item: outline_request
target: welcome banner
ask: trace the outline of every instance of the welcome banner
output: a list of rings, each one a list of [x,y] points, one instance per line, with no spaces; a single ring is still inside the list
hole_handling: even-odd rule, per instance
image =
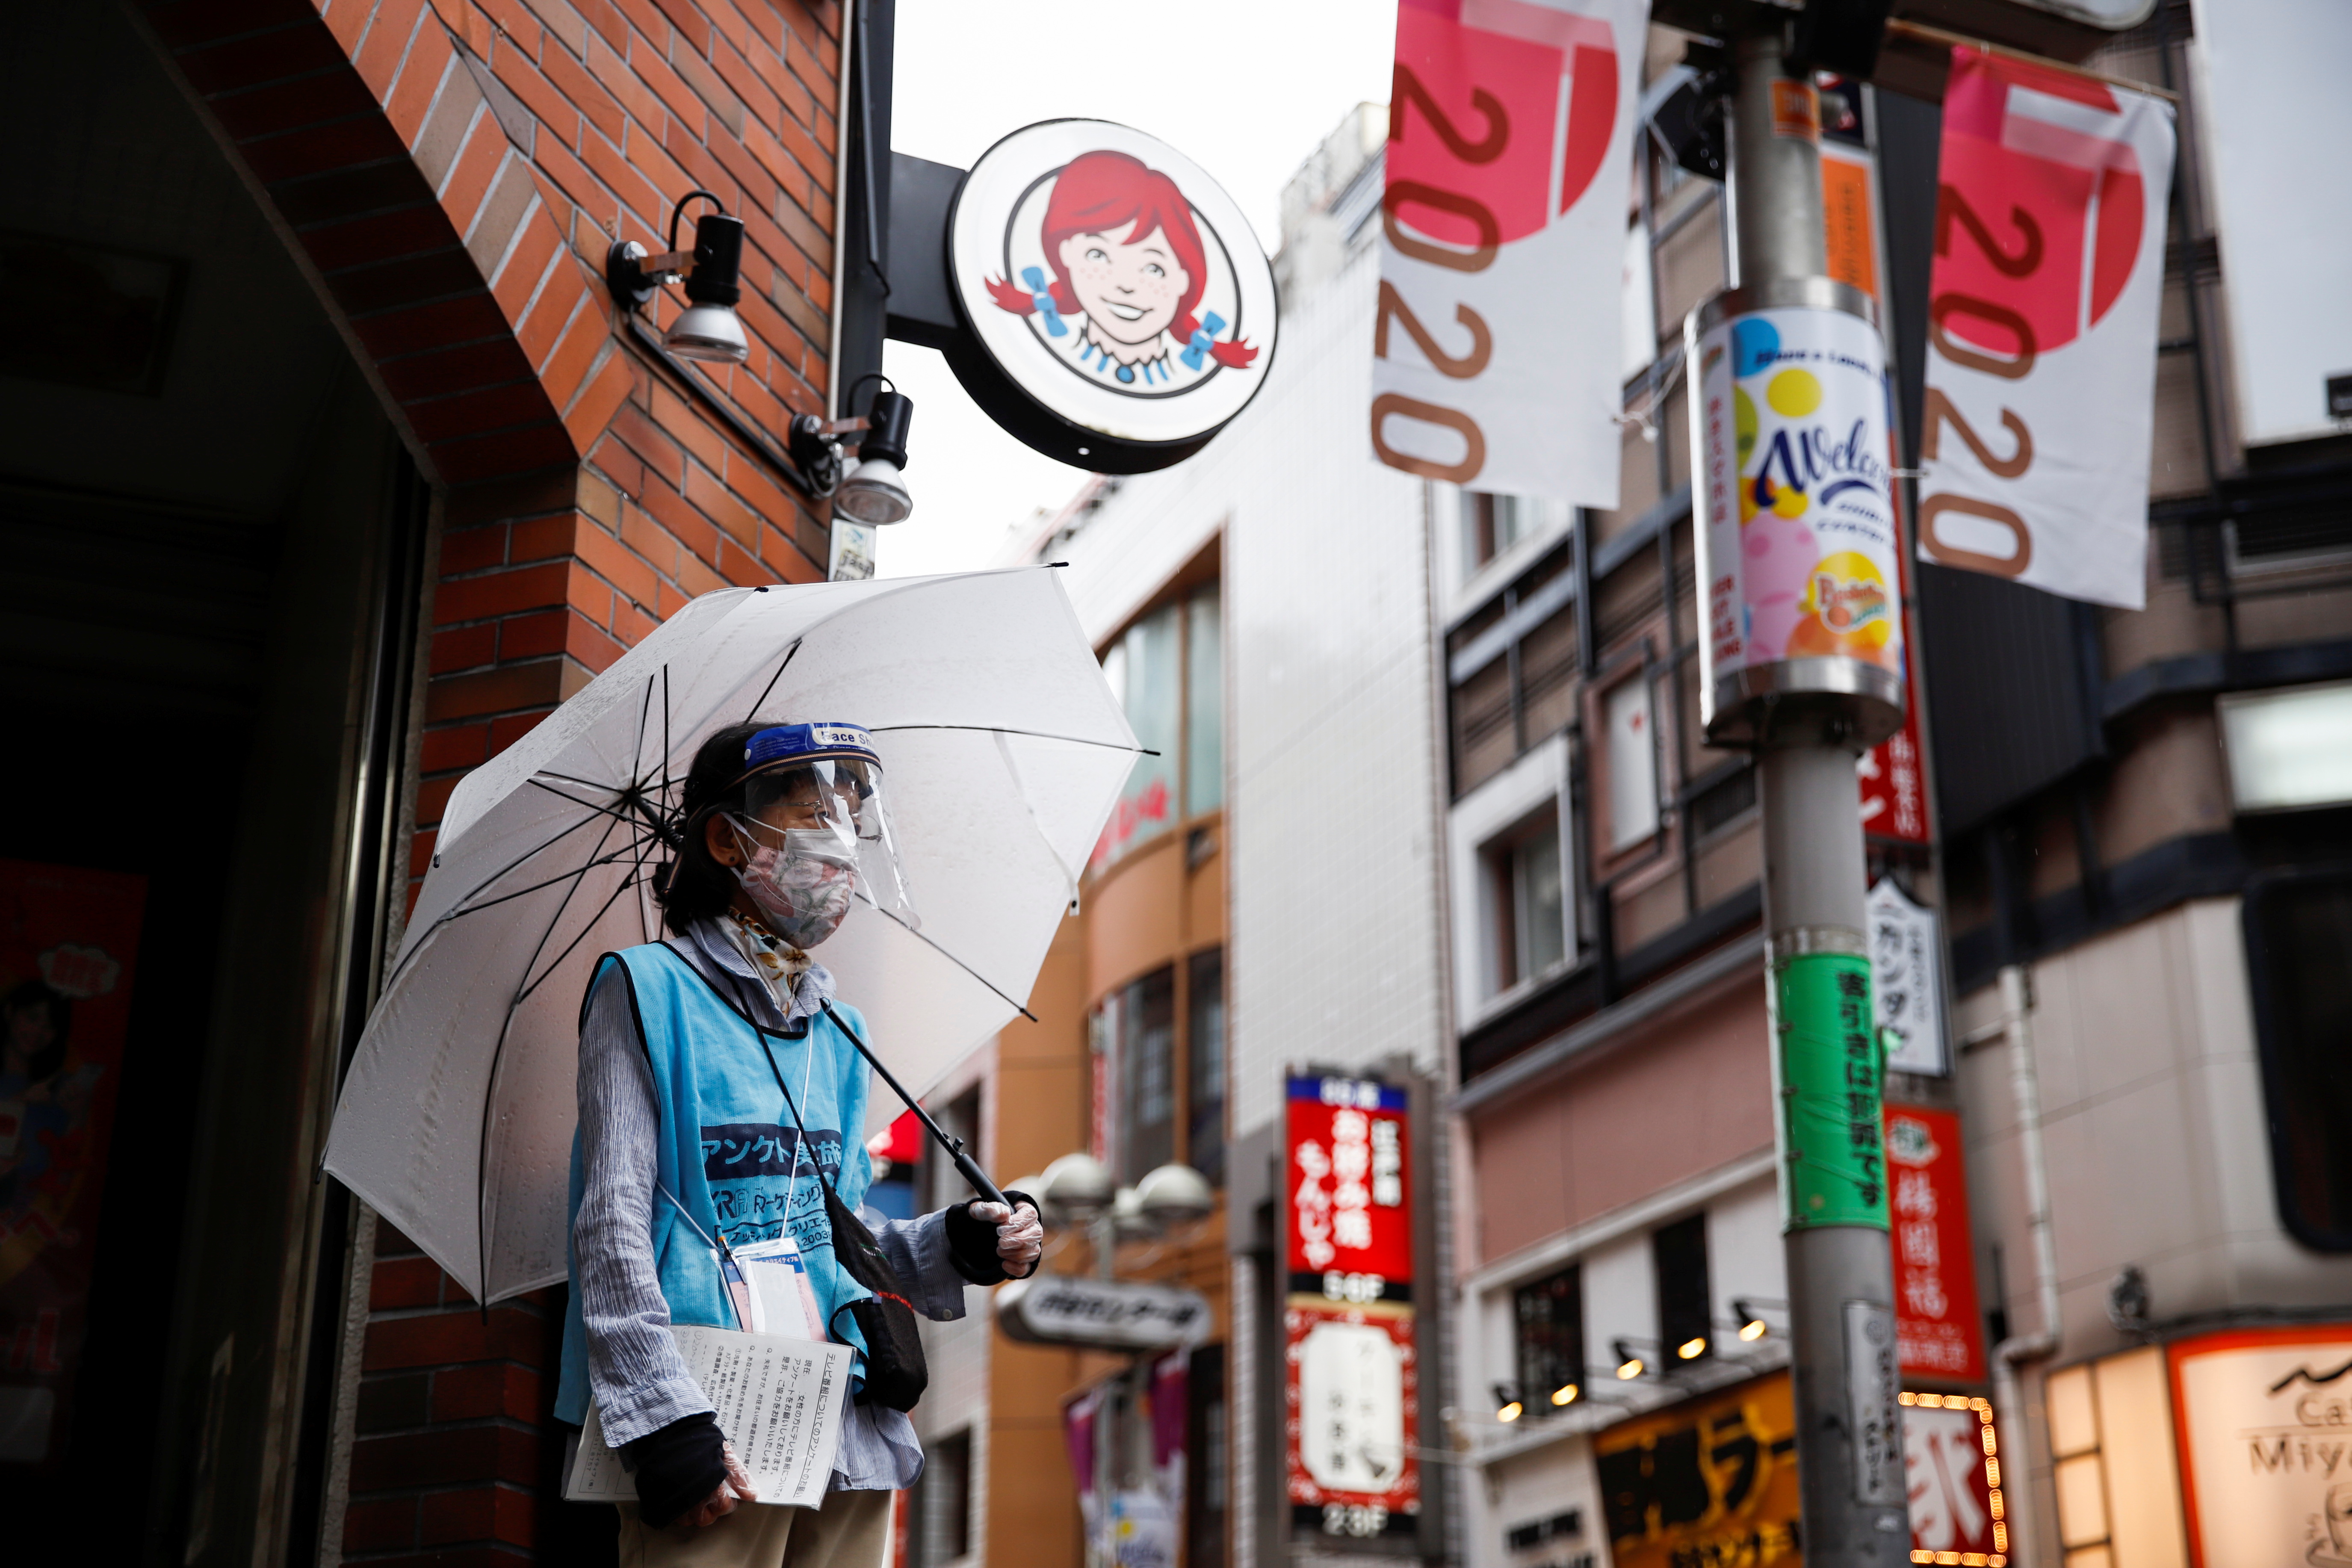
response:
[[[1391,111],[1370,437],[1380,460],[1403,470],[1495,492],[1542,496],[1607,510],[1619,502],[1620,312],[1630,141],[1647,26],[1648,0],[1402,0]]]
[[[1930,562],[2014,579],[2065,596],[2136,609],[2143,606],[2156,343],[2174,137],[2170,110],[2161,101],[2071,74],[1956,47],[1945,103],[1921,446],[1919,551]]]

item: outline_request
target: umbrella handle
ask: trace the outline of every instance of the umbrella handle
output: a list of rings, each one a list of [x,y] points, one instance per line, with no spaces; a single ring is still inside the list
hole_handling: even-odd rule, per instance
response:
[[[875,1071],[912,1111],[932,1137],[950,1157],[957,1171],[983,1200],[1003,1205],[1010,1213],[1013,1205],[966,1151],[962,1141],[947,1133],[920,1103],[883,1064],[858,1034],[843,1020],[828,1000],[821,1004],[824,1011],[845,1033]]]

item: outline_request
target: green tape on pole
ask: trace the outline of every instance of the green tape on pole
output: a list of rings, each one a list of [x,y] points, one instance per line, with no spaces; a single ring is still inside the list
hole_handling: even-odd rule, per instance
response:
[[[1780,1110],[1780,1188],[1786,1230],[1843,1224],[1889,1229],[1882,1114],[1883,1054],[1873,1026],[1869,961],[1858,954],[1811,952],[1776,960],[1771,992],[1776,1053],[1775,1074]]]

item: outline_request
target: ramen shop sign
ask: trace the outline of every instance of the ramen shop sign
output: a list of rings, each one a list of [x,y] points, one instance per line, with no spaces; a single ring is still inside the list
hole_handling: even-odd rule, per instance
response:
[[[962,331],[945,351],[961,381],[1001,425],[1040,452],[1097,472],[1141,472],[1169,465],[1198,450],[1257,395],[1273,359],[1279,323],[1272,272],[1238,206],[1196,163],[1157,138],[1106,121],[1060,120],[1025,127],[994,144],[962,178],[948,222],[948,274]]]

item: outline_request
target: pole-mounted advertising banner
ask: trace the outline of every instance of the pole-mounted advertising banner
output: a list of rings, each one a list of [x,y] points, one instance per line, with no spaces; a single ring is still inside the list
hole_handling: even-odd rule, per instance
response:
[[[1919,543],[1925,560],[2020,581],[2064,596],[2136,609],[2143,607],[2156,345],[2174,142],[2171,111],[2164,103],[2076,75],[1955,47],[1944,111],[1922,431]]]
[[[1541,496],[1602,509],[1619,502],[1622,262],[1627,217],[1624,179],[1646,32],[1648,0],[1402,0],[1387,157],[1370,437],[1380,460],[1406,471],[1495,492]]]
[[[1325,1077],[1287,1079],[1285,1177],[1286,1297],[1285,1306],[1286,1488],[1295,1531],[1328,1536],[1364,1538],[1413,1534],[1419,1519],[1418,1416],[1408,1095],[1402,1088],[1375,1080]]]

